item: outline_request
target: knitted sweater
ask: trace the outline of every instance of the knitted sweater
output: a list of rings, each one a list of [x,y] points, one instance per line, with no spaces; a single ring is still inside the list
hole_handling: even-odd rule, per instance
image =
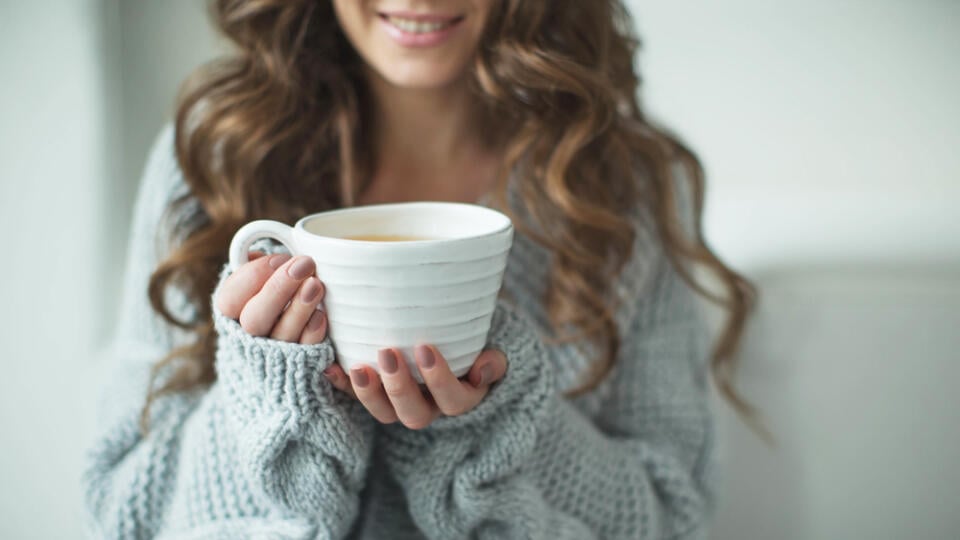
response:
[[[707,333],[692,292],[667,262],[647,220],[638,218],[635,252],[615,286],[622,345],[613,373],[593,392],[568,400],[562,392],[577,385],[590,362],[575,344],[546,344],[548,318],[541,300],[551,255],[524,235],[517,234],[504,279],[507,300],[498,301],[487,346],[505,352],[509,370],[477,408],[459,417],[442,418],[420,432],[377,423],[359,404],[333,388],[320,372],[336,359],[332,344],[303,345],[250,336],[235,322],[215,312],[217,380],[212,386],[159,398],[152,410],[150,432],[143,437],[137,427],[152,364],[189,337],[157,317],[146,298],[148,277],[167,249],[164,210],[187,190],[173,154],[173,132],[168,128],[161,134],[149,158],[135,210],[121,312],[100,403],[100,432],[90,452],[84,482],[89,535],[96,538],[338,539],[347,538],[514,539],[703,538],[711,504],[712,423],[707,404]],[[189,304],[174,292],[170,304],[188,314]]]

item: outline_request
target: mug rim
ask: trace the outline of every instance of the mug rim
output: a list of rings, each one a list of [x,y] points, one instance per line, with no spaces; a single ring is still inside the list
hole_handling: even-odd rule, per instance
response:
[[[390,242],[390,246],[397,246],[435,244],[485,238],[500,235],[513,229],[512,220],[505,214],[497,210],[482,205],[470,203],[438,201],[412,201],[408,202],[385,203],[357,206],[319,212],[302,217],[295,224],[293,228],[312,237],[337,243],[350,244],[373,244],[383,246],[384,242],[372,240],[361,240],[318,234],[307,230],[304,225],[311,220],[320,217],[328,217],[343,214],[355,213],[373,210],[387,210],[398,207],[408,208],[417,206],[428,207],[455,207],[468,208],[472,211],[478,211],[491,213],[504,220],[504,225],[491,231],[480,234],[462,236],[451,238],[437,238],[417,240],[406,240]]]

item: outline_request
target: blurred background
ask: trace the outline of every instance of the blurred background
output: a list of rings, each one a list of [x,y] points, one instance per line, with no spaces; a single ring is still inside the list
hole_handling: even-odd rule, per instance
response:
[[[680,133],[701,155],[708,171],[707,234],[718,253],[757,282],[763,297],[746,339],[739,379],[744,394],[759,407],[778,444],[766,447],[719,403],[725,477],[713,537],[720,539],[960,538],[960,217],[960,3],[953,0],[861,0],[798,2],[747,0],[712,2],[632,0],[631,4],[644,45],[639,62],[646,82],[643,97],[650,114]],[[209,29],[202,0],[47,0],[35,2],[4,1],[0,3],[0,222],[8,260],[0,281],[2,351],[0,386],[0,538],[78,538],[82,533],[81,453],[91,437],[98,356],[113,323],[131,206],[149,144],[170,116],[178,83],[196,66],[226,49]]]

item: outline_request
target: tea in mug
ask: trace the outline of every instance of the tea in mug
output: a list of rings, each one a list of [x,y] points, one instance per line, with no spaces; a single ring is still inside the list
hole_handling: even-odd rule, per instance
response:
[[[419,241],[432,240],[435,238],[413,236],[393,235],[361,235],[357,236],[349,236],[344,239],[361,241],[380,242],[400,242]]]

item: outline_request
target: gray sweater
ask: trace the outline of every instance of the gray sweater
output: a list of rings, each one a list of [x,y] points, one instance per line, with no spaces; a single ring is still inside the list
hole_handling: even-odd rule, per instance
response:
[[[574,387],[590,362],[576,346],[544,343],[548,319],[541,298],[551,255],[518,233],[505,276],[506,299],[497,304],[488,346],[502,350],[508,358],[508,372],[477,408],[460,417],[442,418],[421,432],[378,424],[360,405],[333,388],[320,372],[336,359],[330,340],[309,346],[250,336],[235,322],[215,312],[218,344],[214,385],[162,398],[154,405],[150,434],[141,437],[137,421],[147,390],[151,365],[189,337],[159,319],[145,297],[149,275],[168,249],[163,214],[170,201],[187,190],[173,154],[173,132],[168,128],[161,134],[149,158],[135,210],[121,312],[99,407],[99,433],[89,453],[84,483],[89,535],[96,538],[339,539],[344,538],[517,539],[703,538],[711,506],[713,427],[707,403],[707,332],[691,290],[667,262],[647,220],[638,217],[635,253],[615,285],[622,302],[617,318],[624,342],[614,371],[593,393],[567,400],[562,391]],[[189,305],[174,293],[170,300],[188,314]]]

